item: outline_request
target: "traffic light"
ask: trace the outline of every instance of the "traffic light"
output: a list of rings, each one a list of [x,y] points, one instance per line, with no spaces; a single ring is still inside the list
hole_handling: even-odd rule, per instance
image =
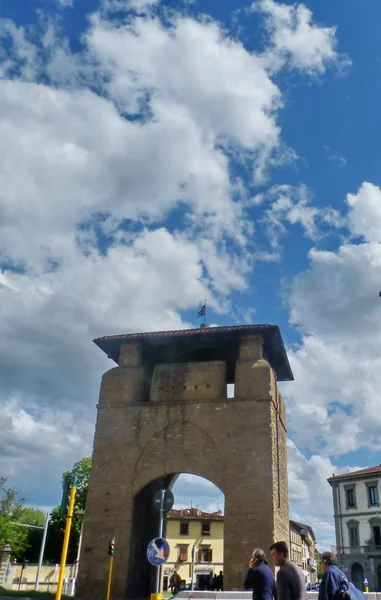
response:
[[[63,492],[61,504],[60,513],[61,517],[66,517],[68,512],[70,497],[71,482],[67,480],[64,485],[63,488]]]
[[[73,477],[72,480],[68,479],[64,484],[63,488],[63,492],[61,504],[60,513],[61,517],[67,517],[69,506],[70,500],[71,488],[77,485],[77,477]]]
[[[110,556],[114,556],[115,548],[115,538],[112,538],[112,540],[110,540],[108,548],[108,555]]]

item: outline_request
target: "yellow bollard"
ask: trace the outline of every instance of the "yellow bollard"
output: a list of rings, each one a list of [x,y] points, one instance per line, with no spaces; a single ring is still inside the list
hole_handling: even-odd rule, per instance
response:
[[[367,585],[365,588],[365,593],[369,593],[369,588]]]
[[[72,485],[70,492],[70,499],[66,522],[63,547],[62,552],[60,568],[56,594],[55,600],[61,600],[63,580],[64,580],[66,560],[67,554],[73,515],[76,490],[76,486]]]
[[[160,593],[151,593],[150,596],[150,600],[162,600],[162,594]]]

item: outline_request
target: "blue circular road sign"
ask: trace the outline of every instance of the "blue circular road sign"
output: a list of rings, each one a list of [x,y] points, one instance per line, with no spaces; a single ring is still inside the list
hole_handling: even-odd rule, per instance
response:
[[[155,566],[160,566],[165,563],[168,559],[170,554],[170,547],[166,539],[162,538],[155,538],[148,544],[147,551],[147,557],[150,563]]]

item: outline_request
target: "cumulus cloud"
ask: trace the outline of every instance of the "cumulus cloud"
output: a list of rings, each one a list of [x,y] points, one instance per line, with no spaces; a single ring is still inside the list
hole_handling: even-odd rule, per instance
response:
[[[288,233],[290,224],[300,226],[305,236],[314,241],[323,234],[324,225],[336,228],[342,227],[345,222],[339,211],[329,207],[318,208],[312,204],[311,192],[304,184],[297,186],[279,185],[269,188],[266,193],[257,196],[252,200],[253,205],[265,204],[269,207],[264,210],[260,221],[267,231],[273,249],[279,248],[281,238]]]
[[[313,22],[312,12],[303,4],[282,4],[272,0],[259,0],[252,5],[253,10],[262,12],[267,15],[266,27],[271,43],[271,47],[267,57],[270,68],[277,70],[287,62],[293,68],[313,74],[323,74],[329,65],[342,66],[349,66],[350,62],[347,58],[339,56],[336,50],[336,27],[323,27]]]
[[[380,230],[377,226],[381,196],[379,187],[364,183],[356,194],[349,194],[347,200],[349,209],[347,219],[351,236],[363,239],[357,244],[347,240],[335,251],[310,251],[310,268],[294,279],[290,297],[291,323],[299,328],[302,333],[302,343],[291,350],[290,357],[295,376],[292,392],[286,391],[289,395],[290,422],[296,441],[332,456],[346,453],[355,449],[368,448],[377,452],[380,448],[379,431],[381,424],[378,395],[381,382],[381,360],[379,351],[381,340],[380,311],[381,251]]]
[[[323,72],[327,63],[335,61],[334,32],[311,24],[309,11],[297,13],[295,26],[284,17],[276,17],[269,44],[261,54],[249,51],[210,19],[200,20],[172,12],[166,26],[153,8],[155,1],[108,1],[90,18],[82,37],[82,48],[75,53],[53,17],[43,24],[40,45],[33,42],[33,32],[8,21],[0,21],[0,37],[6,50],[0,54],[0,135],[0,373],[3,385],[0,397],[6,408],[1,425],[1,453],[21,456],[25,443],[35,447],[23,470],[26,493],[33,488],[32,474],[42,458],[46,473],[56,473],[54,482],[58,482],[60,472],[89,450],[100,375],[110,364],[91,343],[92,337],[126,331],[169,329],[190,326],[182,314],[205,298],[216,311],[228,310],[230,293],[245,290],[255,256],[254,229],[248,218],[248,198],[253,181],[263,181],[267,171],[294,155],[285,149],[278,120],[283,104],[282,91],[272,78],[269,57],[280,66]],[[290,205],[271,197],[268,218],[301,225],[311,238],[315,231],[317,214],[307,199],[289,192]],[[319,54],[316,49],[301,60],[299,37],[305,23],[325,41]],[[112,18],[111,13],[134,8],[127,21]],[[56,456],[62,447],[60,463],[47,462],[51,442]],[[243,183],[233,164],[247,168],[249,179]],[[2,463],[4,473],[16,478],[18,472],[6,461]],[[276,10],[271,2],[261,6],[267,13]]]

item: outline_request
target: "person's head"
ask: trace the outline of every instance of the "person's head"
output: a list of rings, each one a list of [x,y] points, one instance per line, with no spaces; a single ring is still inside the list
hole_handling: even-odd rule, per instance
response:
[[[332,552],[327,551],[322,554],[322,559],[321,563],[322,569],[325,572],[330,565],[335,565],[336,563],[334,556]]]
[[[265,554],[263,550],[258,548],[256,548],[253,550],[252,557],[253,562],[258,563],[264,561],[265,558]]]
[[[283,541],[273,543],[270,548],[271,556],[274,562],[275,566],[281,566],[289,556],[289,552],[287,543]]]
[[[220,570],[219,575],[222,576],[223,572],[221,571]]]

